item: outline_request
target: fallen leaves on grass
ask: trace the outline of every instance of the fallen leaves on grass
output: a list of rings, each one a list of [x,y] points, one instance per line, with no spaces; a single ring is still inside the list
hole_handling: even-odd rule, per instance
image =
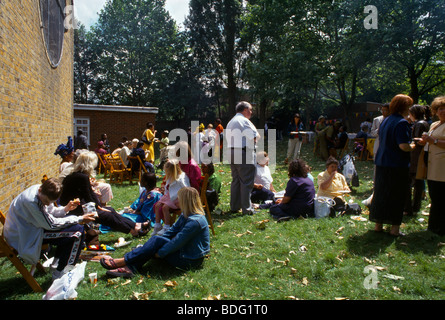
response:
[[[170,280],[164,283],[165,288],[166,287],[169,288],[173,288],[177,286],[179,284],[175,281],[172,281]]]
[[[406,279],[404,277],[391,274],[387,274],[382,276],[385,278],[395,280],[402,280]]]
[[[154,292],[152,291],[144,293],[133,292],[132,299],[135,300],[149,300],[149,296]]]

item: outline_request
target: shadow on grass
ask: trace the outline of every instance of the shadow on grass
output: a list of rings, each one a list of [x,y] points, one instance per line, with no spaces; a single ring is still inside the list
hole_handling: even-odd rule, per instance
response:
[[[34,292],[28,284],[24,278],[16,277],[0,280],[0,300],[15,300],[15,297],[22,296],[34,293]],[[52,281],[51,277],[45,277],[45,275],[39,274],[42,276],[38,277],[36,273],[36,279],[42,288],[43,292],[39,293],[43,296],[48,288],[52,285]]]
[[[439,253],[440,249],[439,243],[441,238],[428,231],[423,231],[413,232],[401,237],[393,237],[386,232],[378,233],[372,230],[370,230],[362,234],[354,236],[348,239],[347,245],[350,252],[359,255],[369,257],[377,255],[393,244],[398,250],[413,254],[420,252],[429,255],[435,255]]]

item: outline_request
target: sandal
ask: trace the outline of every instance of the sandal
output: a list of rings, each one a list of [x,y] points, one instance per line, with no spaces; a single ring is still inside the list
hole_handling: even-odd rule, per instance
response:
[[[121,267],[123,268],[119,268],[107,271],[106,274],[111,277],[117,277],[130,278],[134,277],[134,273],[131,270],[126,267]]]
[[[101,258],[100,261],[100,263],[105,269],[110,270],[116,269],[118,268],[113,258]]]

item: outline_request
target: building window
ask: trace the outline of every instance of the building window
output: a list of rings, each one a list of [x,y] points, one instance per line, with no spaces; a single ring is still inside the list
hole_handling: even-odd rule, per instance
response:
[[[52,67],[55,68],[59,65],[62,55],[65,29],[64,25],[66,0],[40,0],[40,5],[41,27],[45,46],[48,58]]]
[[[88,145],[90,145],[90,119],[88,118],[74,118],[74,134],[77,135],[78,130],[82,130],[88,141]]]

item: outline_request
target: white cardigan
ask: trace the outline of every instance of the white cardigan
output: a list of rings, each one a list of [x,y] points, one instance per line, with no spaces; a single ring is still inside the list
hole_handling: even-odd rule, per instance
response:
[[[76,224],[82,221],[82,217],[73,215],[67,216],[64,207],[56,207],[52,204],[48,206],[43,205],[40,211],[37,195],[40,185],[34,185],[23,192],[13,200],[6,216],[6,220],[3,233],[5,238],[9,245],[16,249],[20,256],[26,263],[35,264],[39,261],[44,233],[45,230],[51,231],[63,229],[71,225]]]
[[[172,182],[168,181],[166,183],[165,189],[166,189],[169,195],[171,201],[174,202],[177,198],[177,194],[180,189],[184,187],[190,187],[190,182],[188,177],[183,171],[178,178],[178,179]],[[168,184],[168,189],[167,187]]]

